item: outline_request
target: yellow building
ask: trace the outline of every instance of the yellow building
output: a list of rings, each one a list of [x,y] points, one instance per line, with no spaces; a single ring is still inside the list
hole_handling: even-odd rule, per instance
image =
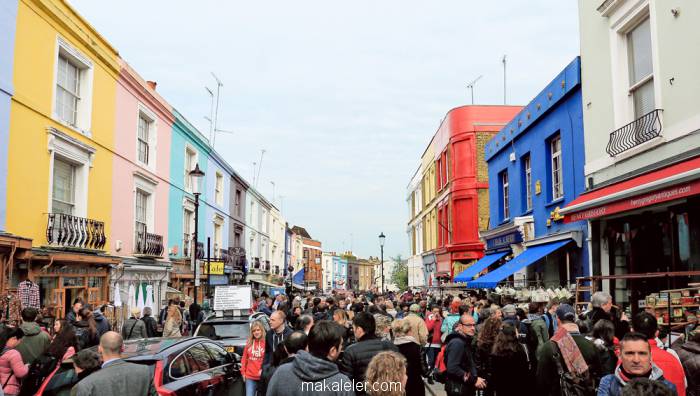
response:
[[[104,255],[104,251],[109,251],[110,220],[112,208],[112,172],[115,122],[116,86],[119,70],[117,51],[63,0],[19,0],[17,17],[13,80],[15,91],[11,102],[8,168],[7,231],[31,239],[33,248],[14,258],[14,270],[9,281],[10,289],[26,276],[40,285],[43,305],[55,305],[58,316],[62,316],[76,297],[92,303],[107,301],[109,264],[118,263],[116,259]]]

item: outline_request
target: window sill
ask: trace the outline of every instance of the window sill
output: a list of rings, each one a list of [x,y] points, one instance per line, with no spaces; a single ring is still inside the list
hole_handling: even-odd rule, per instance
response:
[[[561,203],[565,201],[565,197],[562,197],[555,200],[553,200],[545,204],[545,207],[548,207],[556,205]]]
[[[504,220],[503,218],[499,224],[500,225],[502,225],[510,222],[510,218],[505,218]]]
[[[73,131],[89,138],[91,138],[92,134],[90,130],[84,130],[76,126],[70,124],[54,115],[53,120],[63,126]]]
[[[527,216],[532,214],[533,213],[533,209],[529,209],[527,210],[521,214],[523,215],[521,216]]]

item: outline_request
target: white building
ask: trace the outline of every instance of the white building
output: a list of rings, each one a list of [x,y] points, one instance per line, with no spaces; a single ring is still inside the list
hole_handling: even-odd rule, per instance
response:
[[[253,188],[249,187],[246,196],[247,213],[245,237],[246,243],[246,255],[248,263],[248,275],[247,280],[269,286],[265,280],[266,275],[270,274],[270,252],[269,247],[270,241],[269,234],[271,205],[262,195]]]
[[[273,205],[271,205],[270,212],[269,247],[269,258],[271,266],[271,273],[275,275],[284,275],[285,241],[285,231],[286,223],[280,211]]]
[[[409,222],[407,228],[407,232],[409,243],[410,254],[407,260],[408,274],[408,287],[422,287],[426,286],[426,282],[422,254],[424,252],[423,245],[423,218],[419,216],[422,210],[422,175],[420,166],[416,171],[407,188],[407,202]]]
[[[396,284],[392,282],[392,274],[396,263],[393,259],[384,257],[383,268],[384,276],[383,281],[386,285],[386,287],[383,286],[382,281],[382,268],[381,261],[377,261],[374,272],[376,279],[375,284],[379,292],[383,290],[388,291],[397,291],[399,290]]]
[[[331,252],[322,252],[322,280],[323,290],[327,292],[332,289],[333,273],[334,268],[333,267],[335,254]]]

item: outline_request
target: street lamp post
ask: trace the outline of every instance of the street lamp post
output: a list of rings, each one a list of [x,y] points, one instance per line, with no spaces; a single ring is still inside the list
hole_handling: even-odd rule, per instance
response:
[[[198,293],[198,287],[199,277],[197,276],[198,272],[197,255],[198,227],[198,214],[200,190],[200,183],[205,174],[199,167],[197,163],[195,168],[189,172],[189,176],[192,178],[191,182],[192,192],[195,198],[194,224],[194,235],[192,243],[193,247],[190,251],[193,269],[195,273],[194,298],[194,302],[197,303]]]
[[[382,294],[386,293],[385,292],[384,274],[383,261],[383,252],[386,236],[385,236],[382,231],[379,236],[379,240],[381,253],[381,269],[382,289]]]

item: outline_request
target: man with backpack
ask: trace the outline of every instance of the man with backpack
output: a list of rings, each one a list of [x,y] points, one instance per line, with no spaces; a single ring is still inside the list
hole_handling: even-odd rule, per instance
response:
[[[15,349],[20,353],[22,360],[25,364],[31,364],[35,359],[43,354],[47,349],[51,341],[48,333],[42,331],[40,327],[35,321],[38,314],[38,310],[28,306],[21,311],[22,323],[20,328],[23,332],[24,336],[21,343]]]
[[[575,323],[576,315],[574,308],[567,304],[561,304],[556,311],[558,329],[550,341],[544,343],[539,349],[537,355],[537,369],[536,373],[537,389],[536,394],[557,396],[564,395],[570,395],[583,396],[596,394],[595,385],[601,373],[601,366],[599,356],[593,343],[588,340],[580,332],[578,327]]]
[[[487,385],[485,379],[477,376],[477,368],[474,360],[473,345],[473,338],[475,334],[475,323],[473,317],[468,314],[463,314],[459,319],[455,325],[454,331],[448,335],[445,341],[446,344],[442,358],[445,369],[445,389],[448,396],[470,396],[474,395],[477,389],[485,389]]]
[[[528,306],[528,312],[527,319],[520,322],[520,331],[525,344],[530,362],[531,371],[534,373],[537,366],[536,354],[540,346],[545,344],[550,339],[545,321],[541,315],[541,304],[536,302],[531,302]]]

